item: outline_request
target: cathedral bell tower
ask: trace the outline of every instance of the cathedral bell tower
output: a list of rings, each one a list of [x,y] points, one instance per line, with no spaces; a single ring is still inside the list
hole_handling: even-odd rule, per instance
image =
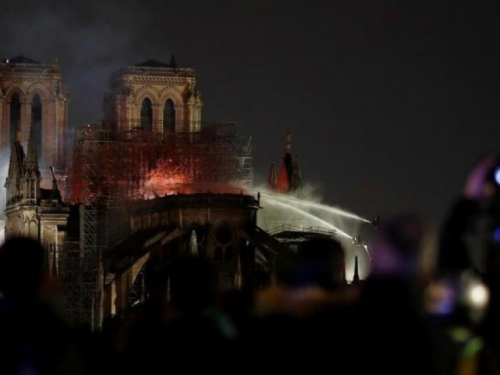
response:
[[[62,81],[60,68],[56,61],[44,64],[24,56],[19,56],[14,58],[0,61],[0,151],[3,157],[7,157],[10,145],[14,142],[18,128],[21,132],[21,142],[26,144],[30,126],[34,127],[34,139],[42,172],[46,170],[49,174],[49,166],[53,166],[58,170],[64,169],[66,161],[64,142],[67,124],[68,101],[67,90]]]
[[[29,184],[30,196],[35,199],[36,190],[33,182],[38,178],[38,183],[50,182],[51,171],[48,166],[53,166],[59,179],[64,180],[66,165],[66,148],[65,144],[68,110],[68,93],[61,76],[60,68],[56,60],[46,63],[41,63],[22,55],[10,59],[0,60],[0,180],[5,181],[7,173],[9,150],[12,145],[19,150],[20,144],[27,144],[30,127],[33,126],[33,142],[37,152],[37,163],[42,177],[35,174],[25,178],[23,190]],[[0,191],[0,226],[3,227],[4,211],[8,198]],[[17,197],[16,193],[13,189],[10,194]],[[27,195],[23,195],[23,199],[27,199]],[[34,159],[27,161],[32,164]]]
[[[200,92],[196,88],[195,72],[192,68],[178,67],[173,56],[169,64],[154,60],[149,60],[136,65],[126,66],[112,76],[111,83],[111,92],[105,100],[106,122],[116,129],[125,131],[138,129],[150,132],[161,133],[197,132],[201,127],[201,110],[203,105]]]

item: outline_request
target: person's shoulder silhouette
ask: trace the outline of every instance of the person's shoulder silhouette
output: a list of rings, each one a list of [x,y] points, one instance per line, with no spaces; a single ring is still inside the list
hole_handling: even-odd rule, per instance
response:
[[[32,298],[39,292],[42,285],[44,273],[44,250],[38,241],[24,237],[14,237],[7,240],[0,248],[0,290],[3,296],[9,296],[14,295]]]
[[[45,264],[45,251],[40,243],[34,239],[23,237],[14,237],[6,240],[0,248],[0,334],[0,373],[5,374],[31,373],[44,374],[57,374],[74,373],[79,374],[83,372],[83,357],[77,343],[75,332],[59,315],[44,297],[42,292],[46,279]]]

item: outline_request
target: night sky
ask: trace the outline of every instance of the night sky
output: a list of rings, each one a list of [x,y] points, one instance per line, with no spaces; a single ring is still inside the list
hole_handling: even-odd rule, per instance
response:
[[[70,127],[76,127],[102,118],[102,98],[107,89],[110,74],[118,68],[152,59],[168,62],[173,52],[178,65],[195,68],[204,103],[203,119],[209,121],[235,121],[241,132],[252,137],[256,182],[265,179],[271,160],[283,157],[285,130],[292,130],[292,152],[300,157],[303,178],[324,201],[368,218],[403,211],[417,212],[437,227],[451,202],[461,191],[464,179],[472,163],[484,152],[500,150],[499,101],[500,17],[492,3],[473,1],[470,6],[459,6],[457,1],[416,1],[408,2],[363,0],[323,1],[224,0],[210,1],[144,1],[122,0],[118,2],[88,0],[77,6],[69,1],[8,1],[0,5],[0,57],[9,58],[22,54],[42,62],[58,58],[70,95]]]

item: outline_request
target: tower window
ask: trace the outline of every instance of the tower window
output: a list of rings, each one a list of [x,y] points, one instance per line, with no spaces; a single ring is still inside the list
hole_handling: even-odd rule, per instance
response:
[[[171,132],[175,132],[175,117],[176,117],[174,104],[172,100],[168,99],[165,103],[164,109],[163,112],[163,132],[166,133]]]
[[[38,156],[40,157],[42,148],[42,107],[41,100],[39,95],[35,95],[33,99],[32,108],[32,118],[34,134],[35,143],[37,151]]]
[[[140,124],[142,129],[148,131],[152,131],[152,123],[153,117],[152,104],[150,99],[149,98],[145,98],[142,102],[141,109],[141,115]]]
[[[19,96],[16,92],[15,94],[13,94],[11,98],[10,109],[10,130],[11,141],[12,143],[15,139],[17,130],[20,128],[21,110],[21,106]]]

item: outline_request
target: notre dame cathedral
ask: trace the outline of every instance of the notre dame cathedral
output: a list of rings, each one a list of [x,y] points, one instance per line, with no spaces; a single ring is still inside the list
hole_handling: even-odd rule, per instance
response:
[[[253,282],[254,245],[252,241],[271,241],[265,232],[256,228],[259,200],[243,193],[244,183],[252,183],[251,142],[235,132],[233,123],[201,123],[202,102],[193,69],[177,66],[173,58],[168,64],[153,60],[121,68],[111,77],[109,94],[105,96],[103,120],[97,123],[80,124],[72,139],[68,135],[68,93],[58,63],[41,63],[23,56],[0,62],[0,149],[3,167],[0,174],[6,193],[1,202],[4,237],[27,236],[40,240],[47,252],[49,273],[63,284],[65,305],[73,320],[100,326],[104,317],[116,314],[137,301],[143,290],[153,294],[167,273],[168,265],[173,258],[187,252],[212,258],[218,265],[228,286]],[[264,255],[262,269],[270,272]]]
[[[0,178],[5,184],[6,195],[1,194],[1,206],[0,225],[5,228],[5,237],[20,234],[38,238],[45,244],[57,244],[65,242],[69,209],[60,197],[65,195],[61,187],[65,182],[70,155],[68,141],[68,90],[63,81],[60,67],[56,61],[42,63],[24,56],[0,61],[0,155],[1,159]],[[105,103],[104,124],[118,130],[140,129],[160,133],[196,132],[200,130],[202,101],[199,93],[195,87],[194,69],[177,67],[173,57],[169,64],[153,60],[122,68],[111,77],[111,91],[104,99]]]
[[[253,175],[251,140],[237,133],[232,123],[201,123],[202,102],[193,68],[178,67],[173,58],[168,64],[153,60],[123,67],[111,77],[109,94],[105,96],[103,120],[98,123],[81,124],[69,144],[68,133],[68,94],[58,63],[41,63],[23,56],[0,62],[0,146],[1,160],[0,179],[5,182],[5,195],[0,203],[5,238],[20,235],[38,239],[47,251],[49,272],[63,287],[65,308],[74,321],[100,327],[105,318],[119,314],[148,297],[164,295],[171,261],[183,254],[198,254],[213,260],[217,266],[224,284],[229,287],[259,287],[287,273],[296,260],[295,251],[306,238],[302,230],[293,234],[281,224],[282,237],[259,228],[260,193],[254,198],[247,188],[251,187]],[[277,177],[272,169],[269,181],[271,188],[285,194],[299,191],[301,177],[297,159],[294,163],[291,156],[291,135],[287,132],[284,162]],[[332,233],[310,232],[307,236],[330,238]],[[338,262],[338,277],[345,279],[344,263]],[[282,216],[290,222],[291,214]]]

